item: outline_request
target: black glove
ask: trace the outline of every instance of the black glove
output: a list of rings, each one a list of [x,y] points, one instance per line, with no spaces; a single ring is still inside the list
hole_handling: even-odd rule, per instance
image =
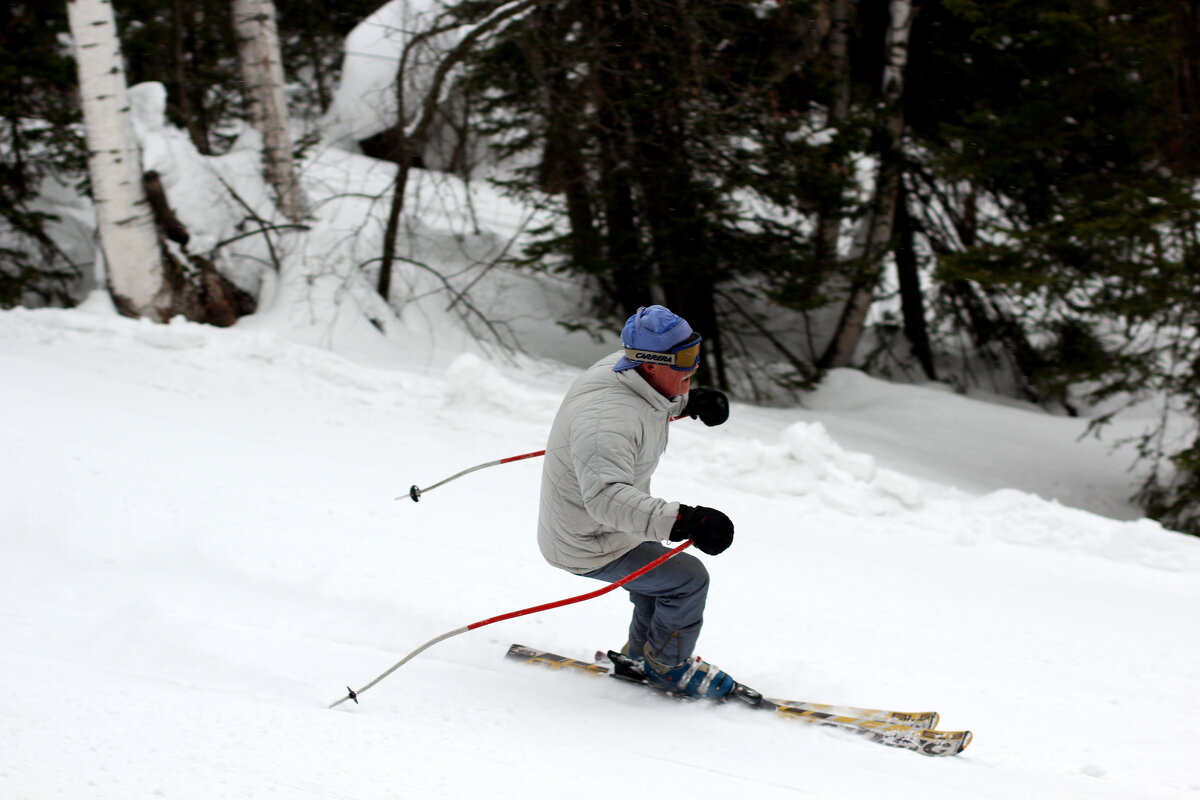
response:
[[[734,526],[730,519],[723,513],[717,510],[701,506],[693,507],[680,504],[678,517],[668,538],[672,541],[681,541],[685,539],[692,539],[700,550],[710,555],[718,555],[729,547],[732,542],[734,534]]]
[[[685,416],[698,417],[705,425],[710,427],[722,424],[729,418],[729,405],[726,395],[719,390],[701,387],[690,389],[687,402],[681,414]]]

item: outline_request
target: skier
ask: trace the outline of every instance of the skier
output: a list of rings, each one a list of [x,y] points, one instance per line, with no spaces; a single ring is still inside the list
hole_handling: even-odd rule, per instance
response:
[[[613,583],[660,557],[667,549],[661,541],[692,539],[698,549],[712,556],[723,552],[732,542],[735,528],[729,518],[719,510],[661,499],[650,494],[650,479],[667,444],[669,420],[677,416],[697,417],[708,426],[720,425],[728,419],[728,400],[720,390],[689,386],[699,360],[701,338],[685,320],[661,305],[651,305],[630,316],[622,332],[623,350],[598,361],[573,383],[563,400],[549,435],[543,467],[538,532],[539,549],[550,564],[570,572]],[[625,651],[631,658],[642,659],[647,676],[658,685],[694,696],[720,698],[732,692],[736,682],[726,673],[692,655],[700,632],[710,578],[701,560],[685,551],[625,586],[634,607]]]

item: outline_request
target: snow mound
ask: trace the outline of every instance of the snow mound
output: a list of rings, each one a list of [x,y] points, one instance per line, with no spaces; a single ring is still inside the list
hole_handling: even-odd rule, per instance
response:
[[[400,116],[396,89],[397,71],[405,47],[412,41],[413,33],[431,25],[443,5],[436,0],[406,1],[393,0],[381,6],[346,37],[341,80],[332,104],[321,125],[329,141],[349,149],[355,149],[357,141],[391,127]],[[437,53],[454,46],[454,37],[443,34],[411,54],[406,73],[405,95],[413,105],[428,94],[436,64]],[[404,108],[404,120],[410,123],[415,115],[413,108]]]
[[[464,353],[453,360],[446,370],[446,403],[449,408],[461,413],[475,412],[492,413],[502,412],[507,415],[524,415],[536,420],[543,420],[547,427],[557,407],[560,398],[524,386],[504,375],[491,363],[472,353]]]
[[[974,524],[960,533],[960,541],[967,543],[988,539],[1062,551],[1082,551],[1120,562],[1134,563],[1177,572],[1200,572],[1200,540],[1165,529],[1157,522],[1147,519],[1127,522],[1112,520],[1027,493],[1007,489],[993,492],[971,501],[971,519]]]
[[[769,496],[810,496],[827,506],[851,514],[879,515],[920,508],[925,500],[919,483],[900,474],[877,467],[874,458],[868,454],[845,451],[820,423],[795,422],[780,432],[778,442],[769,443],[753,440],[700,441],[690,435],[678,445],[681,450],[695,446],[707,476],[739,490]]]

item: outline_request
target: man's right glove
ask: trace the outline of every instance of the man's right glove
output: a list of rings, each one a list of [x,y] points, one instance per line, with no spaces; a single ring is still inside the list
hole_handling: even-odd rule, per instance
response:
[[[730,519],[722,512],[711,508],[700,506],[692,507],[680,503],[678,516],[669,536],[670,541],[680,541],[691,538],[701,551],[710,555],[718,555],[731,545],[734,534],[734,526]]]

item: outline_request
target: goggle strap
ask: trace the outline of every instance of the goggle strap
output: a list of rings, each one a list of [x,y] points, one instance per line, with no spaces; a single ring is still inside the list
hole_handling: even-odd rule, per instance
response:
[[[667,353],[631,348],[624,348],[625,355],[628,360],[639,363],[647,363],[668,366],[676,369],[689,370],[696,367],[698,360],[699,340],[675,351]],[[689,366],[679,366],[679,354],[693,351]]]
[[[624,348],[625,356],[631,361],[639,363],[647,363],[674,366],[676,363],[676,353],[665,353],[629,348]]]

